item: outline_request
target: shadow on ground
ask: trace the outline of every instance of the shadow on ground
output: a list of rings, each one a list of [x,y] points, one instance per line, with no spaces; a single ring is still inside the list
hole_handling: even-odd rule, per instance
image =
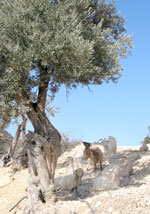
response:
[[[142,162],[141,159],[143,156],[146,157],[150,157],[150,151],[142,152],[138,150],[132,150],[128,149],[130,150],[126,150],[119,152],[117,152],[114,158],[114,160],[121,160],[122,155],[123,156],[127,156],[129,158],[129,162],[131,163],[133,167],[133,171],[130,175],[129,177],[121,178],[121,184],[119,188],[128,188],[132,186],[134,186],[138,187],[142,185],[146,182],[144,179],[147,175],[150,175],[150,160]],[[85,172],[83,177],[82,182],[78,187],[78,191],[79,195],[78,196],[74,193],[75,192],[61,191],[56,193],[58,198],[62,201],[75,200],[79,200],[78,197],[79,196],[81,200],[82,199],[85,199],[93,196],[100,193],[92,193],[92,191],[90,191],[95,176],[94,172],[90,171],[89,173]],[[58,168],[64,167],[68,166],[70,162],[70,158],[66,160],[65,161],[65,162],[60,164]],[[86,163],[84,159],[80,158],[80,161],[82,161],[83,166],[84,170],[86,167]],[[104,163],[102,168],[104,168],[109,165]],[[99,172],[98,170],[96,174]]]

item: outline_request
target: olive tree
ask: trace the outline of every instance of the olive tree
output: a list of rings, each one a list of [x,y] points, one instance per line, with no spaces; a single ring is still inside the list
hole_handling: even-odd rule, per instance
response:
[[[100,1],[96,0],[42,0],[2,0],[0,6],[0,107],[5,115],[9,114],[13,116],[18,111],[27,116],[31,122],[34,128],[34,134],[29,135],[28,139],[30,155],[34,154],[28,163],[33,166],[29,169],[30,176],[38,180],[35,186],[28,191],[30,199],[28,213],[37,213],[39,203],[45,204],[42,206],[47,206],[48,196],[45,189],[49,189],[51,175],[49,169],[44,162],[47,156],[44,146],[54,150],[54,155],[57,155],[55,151],[56,142],[61,139],[55,128],[49,120],[45,112],[46,101],[48,93],[53,98],[63,84],[69,90],[76,88],[80,85],[87,86],[91,84],[100,85],[104,82],[117,81],[121,75],[122,67],[120,63],[121,59],[128,56],[131,46],[131,35],[127,35],[125,27],[125,20],[116,10],[114,2],[107,4],[104,0]],[[39,168],[42,164],[42,160],[45,165],[43,165],[43,177]],[[35,180],[28,185],[33,187]],[[36,152],[33,150],[37,146]],[[34,197],[30,196],[35,193]]]

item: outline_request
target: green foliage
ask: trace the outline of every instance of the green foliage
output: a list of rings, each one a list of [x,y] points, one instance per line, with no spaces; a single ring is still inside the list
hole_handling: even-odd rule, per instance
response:
[[[75,88],[80,84],[84,85],[95,84],[102,84],[104,81],[109,82],[111,79],[115,83],[120,76],[122,67],[120,64],[120,59],[127,56],[131,47],[131,36],[126,34],[124,25],[125,21],[120,15],[116,13],[115,4],[111,3],[107,4],[103,1],[98,5],[99,1],[89,0],[66,0],[54,1],[54,5],[48,0],[3,0],[0,5],[1,9],[0,14],[0,107],[9,111],[13,116],[19,111],[25,112],[29,110],[27,104],[29,100],[37,103],[39,86],[43,85],[45,81],[49,81],[49,90],[52,96],[55,94],[63,83],[68,89]],[[24,94],[27,95],[25,100]]]
[[[150,144],[150,137],[148,136],[144,138],[144,143],[146,144]]]
[[[52,102],[51,98],[47,98],[45,110],[48,117],[50,116],[55,117],[56,114],[59,113],[60,107],[54,107],[56,108],[51,107],[51,102]]]

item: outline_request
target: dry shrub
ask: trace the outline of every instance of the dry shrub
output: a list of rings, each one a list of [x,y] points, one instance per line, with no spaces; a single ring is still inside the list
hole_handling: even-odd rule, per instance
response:
[[[81,141],[79,140],[75,140],[77,139],[72,138],[66,133],[61,133],[62,140],[61,145],[62,149],[62,153],[67,152],[65,151],[70,151],[71,149],[76,147],[76,146],[80,144]]]
[[[150,144],[150,137],[148,136],[144,138],[144,143],[146,144]]]

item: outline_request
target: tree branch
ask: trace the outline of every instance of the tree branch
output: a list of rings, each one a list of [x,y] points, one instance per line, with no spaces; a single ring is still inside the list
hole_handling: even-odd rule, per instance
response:
[[[21,95],[17,95],[16,98],[15,98],[18,105],[21,103],[19,102],[26,102],[25,106],[30,109],[29,110],[29,111],[26,112],[27,115],[31,122],[32,121],[37,121],[37,127],[38,125],[38,118],[36,113],[36,109],[37,103],[33,103],[31,102],[29,97],[28,96],[25,91],[24,92],[23,90]]]
[[[22,132],[22,139],[24,142],[25,138],[26,132],[26,127],[27,119],[23,113],[22,116],[22,122],[21,126]]]
[[[12,144],[12,157],[10,158],[13,158],[15,152],[18,142],[19,136],[20,138],[21,128],[21,124],[19,125],[18,126],[15,137]]]
[[[48,86],[50,78],[48,75],[48,69],[47,65],[46,67],[42,66],[39,62],[40,79],[39,91],[38,95],[38,99],[37,104],[41,111],[43,112],[45,110],[46,100],[47,93],[48,89]]]

